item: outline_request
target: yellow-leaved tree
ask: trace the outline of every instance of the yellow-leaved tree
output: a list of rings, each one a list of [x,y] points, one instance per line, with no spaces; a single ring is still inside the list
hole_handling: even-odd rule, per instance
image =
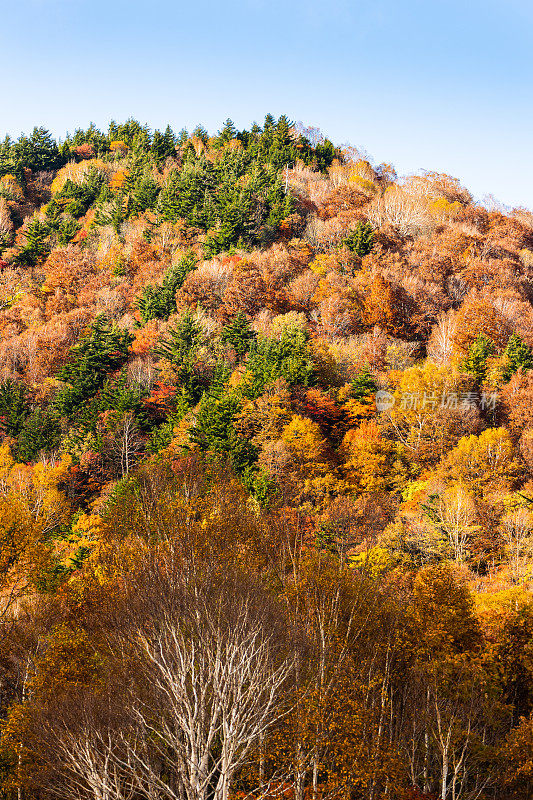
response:
[[[511,437],[505,427],[487,429],[478,436],[473,435],[462,437],[455,447],[444,460],[439,469],[440,474],[445,478],[464,482],[475,494],[481,495],[492,492],[507,491],[512,485],[519,474],[520,468]]]
[[[303,508],[319,507],[327,498],[337,494],[338,484],[328,457],[328,443],[322,434],[320,426],[309,418],[299,415],[294,415],[291,420],[283,429],[281,439],[277,444],[281,447],[284,463],[283,470],[285,482],[295,501]],[[266,448],[262,455],[266,455]]]
[[[473,390],[473,379],[455,370],[428,361],[421,366],[414,366],[401,371],[389,374],[391,396],[389,407],[385,407],[380,414],[380,420],[388,429],[393,438],[403,445],[412,459],[422,466],[434,463],[452,447],[466,434],[477,431],[479,423],[478,399]]]
[[[401,459],[394,442],[382,436],[382,430],[374,420],[362,422],[358,428],[351,429],[345,434],[341,448],[345,458],[343,470],[351,491],[362,492],[386,491],[393,488],[396,473],[400,472]]]
[[[52,465],[40,463],[33,465],[19,464],[14,461],[8,444],[4,443],[0,449],[0,619],[19,598],[34,587],[51,563],[52,553],[52,535],[57,528],[69,520],[70,505],[59,485],[70,463],[66,458]]]

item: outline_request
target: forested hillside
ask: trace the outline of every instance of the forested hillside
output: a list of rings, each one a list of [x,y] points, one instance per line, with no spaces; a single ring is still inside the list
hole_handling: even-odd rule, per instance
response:
[[[453,177],[431,172],[399,179],[390,164],[373,165],[354,149],[337,147],[314,129],[270,116],[242,132],[228,119],[219,132],[153,131],[131,119],[102,132],[92,125],[57,143],[46,129],[0,143],[0,778],[3,797],[29,800],[385,800],[529,800],[533,793],[533,213],[482,207]]]

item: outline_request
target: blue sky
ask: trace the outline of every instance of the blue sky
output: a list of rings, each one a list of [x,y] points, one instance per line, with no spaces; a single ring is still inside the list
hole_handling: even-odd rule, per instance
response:
[[[480,199],[490,193],[506,205],[533,207],[533,2],[529,0],[326,0],[228,0],[196,2],[192,0],[21,0],[3,5],[0,38],[3,72],[0,84],[0,135],[24,133],[41,123],[58,135],[93,121],[100,126],[132,116],[157,128],[170,122],[176,130],[201,123],[214,132],[229,115],[239,127],[246,127],[269,112],[318,126],[337,143],[349,143],[365,149],[375,162],[392,162],[401,175],[428,168],[456,176]]]

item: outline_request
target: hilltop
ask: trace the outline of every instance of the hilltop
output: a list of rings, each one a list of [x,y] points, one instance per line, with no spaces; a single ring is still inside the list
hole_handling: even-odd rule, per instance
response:
[[[297,798],[528,798],[533,699],[531,574],[533,558],[533,213],[484,207],[453,177],[432,172],[399,178],[391,164],[374,165],[354,149],[337,147],[317,130],[269,116],[242,132],[228,119],[219,132],[153,131],[131,119],[102,132],[92,125],[58,142],[43,128],[0,145],[0,525],[3,622],[15,628],[1,645],[6,692],[2,745],[5,792],[22,785],[29,796],[96,797],[87,771],[71,754],[89,729],[113,731],[116,789],[110,800],[147,796],[156,779],[160,797],[193,799],[191,785],[169,786],[168,771],[187,772],[171,723],[161,732],[153,717],[170,690],[155,651],[177,646],[170,633],[177,607],[185,620],[197,597],[187,577],[207,600],[186,635],[201,641],[216,608],[234,609],[217,632],[221,641],[252,623],[275,632],[277,645],[262,666],[262,686],[272,680],[272,699],[250,710],[261,722],[236,748],[246,754],[222,777],[218,751],[207,749],[218,765],[194,798],[287,792]],[[134,751],[140,716],[158,743],[148,755]],[[158,646],[152,637],[162,617],[171,625]],[[120,708],[102,691],[105,683],[123,699]],[[72,707],[85,709],[81,734]],[[291,673],[296,651],[306,673]],[[160,694],[149,695],[155,668]]]

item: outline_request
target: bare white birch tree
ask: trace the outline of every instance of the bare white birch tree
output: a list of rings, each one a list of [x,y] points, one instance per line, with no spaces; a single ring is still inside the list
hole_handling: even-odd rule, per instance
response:
[[[173,782],[161,779],[156,760],[149,761],[130,748],[129,757],[134,765],[140,784],[145,788],[157,786],[160,797],[200,800],[212,795],[218,800],[227,800],[235,773],[243,763],[252,746],[258,743],[278,717],[277,705],[278,695],[292,669],[291,659],[277,654],[279,647],[275,630],[268,630],[251,596],[224,590],[209,596],[197,587],[185,590],[185,602],[162,611],[157,627],[140,627],[136,635],[138,659],[150,689],[147,699],[137,704],[135,711],[139,723],[146,730],[161,758],[165,759],[173,774]]]

